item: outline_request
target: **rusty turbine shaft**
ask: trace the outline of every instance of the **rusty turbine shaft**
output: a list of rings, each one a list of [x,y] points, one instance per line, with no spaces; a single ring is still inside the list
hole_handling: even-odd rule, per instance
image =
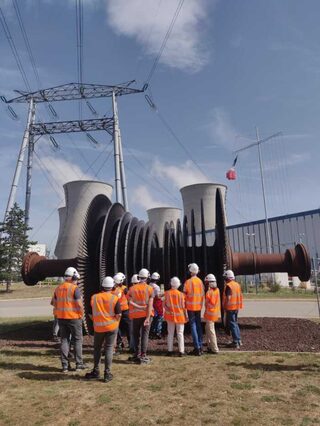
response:
[[[79,285],[84,297],[85,314],[85,328],[92,333],[92,324],[87,314],[92,294],[97,292],[104,277],[120,271],[124,272],[128,279],[143,266],[151,271],[158,271],[167,289],[171,276],[177,276],[185,280],[188,263],[195,262],[199,265],[201,278],[208,272],[216,274],[219,287],[222,291],[224,283],[223,276],[224,269],[232,269],[236,275],[250,275],[266,272],[286,272],[292,276],[297,276],[303,281],[309,280],[311,270],[310,259],[306,249],[301,243],[281,254],[233,253],[227,239],[222,194],[218,188],[216,196],[216,216],[215,241],[212,246],[207,245],[206,239],[203,204],[201,199],[201,244],[197,244],[193,210],[189,224],[185,215],[182,224],[179,219],[176,224],[166,223],[164,227],[163,247],[159,247],[158,236],[153,225],[139,220],[124,210],[121,204],[112,204],[106,196],[100,194],[94,198],[89,207],[83,225],[81,241],[78,248],[78,256],[72,259],[56,260],[49,260],[35,253],[29,253],[25,256],[22,269],[23,280],[28,285],[33,285],[47,277],[62,276],[67,266],[73,266],[79,270],[81,277]]]

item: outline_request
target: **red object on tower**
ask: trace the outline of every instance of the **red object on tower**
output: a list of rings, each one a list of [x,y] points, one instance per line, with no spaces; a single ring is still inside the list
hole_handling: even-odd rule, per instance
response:
[[[229,169],[226,174],[226,178],[229,180],[236,180],[236,172],[234,168],[233,167]]]

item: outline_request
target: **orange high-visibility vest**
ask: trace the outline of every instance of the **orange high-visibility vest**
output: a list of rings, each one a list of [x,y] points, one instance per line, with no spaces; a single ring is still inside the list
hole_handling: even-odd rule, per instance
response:
[[[100,292],[100,293],[93,295],[91,299],[92,313],[92,317],[94,329],[95,332],[108,332],[113,331],[117,329],[119,325],[119,321],[115,318],[115,306],[118,301],[118,297],[110,292]]]
[[[129,288],[129,301],[131,300],[138,305],[141,305],[141,309],[129,303],[129,319],[141,318],[146,317],[148,312],[148,304],[149,300],[153,295],[153,288],[146,283],[138,283]],[[153,310],[152,313],[153,316]]]
[[[194,276],[186,281],[184,287],[184,292],[186,296],[186,309],[192,311],[200,311],[202,308],[202,306],[204,298],[204,288],[202,280],[196,276]]]
[[[120,287],[118,287],[113,290],[112,289],[112,293],[116,295],[119,299],[120,306],[122,311],[128,310],[129,308],[127,296],[124,292],[127,287],[123,285]]]
[[[78,302],[74,297],[75,291],[77,287],[76,285],[69,282],[64,282],[58,286],[55,290],[54,303],[55,303],[54,312],[55,317],[59,319],[78,319],[82,318],[82,309]]]
[[[217,322],[221,314],[220,311],[220,292],[218,288],[209,288],[208,292],[206,293],[205,302],[205,309],[204,318],[208,321],[212,321]]]
[[[164,320],[180,324],[186,323],[185,304],[185,295],[177,289],[171,289],[165,292],[164,298],[165,296],[164,307]]]
[[[243,305],[243,299],[240,284],[235,281],[231,281],[226,284],[223,295],[223,306],[226,311],[237,310],[242,309]],[[229,297],[229,301],[226,295],[226,291],[227,287],[229,287],[231,291],[231,297]]]

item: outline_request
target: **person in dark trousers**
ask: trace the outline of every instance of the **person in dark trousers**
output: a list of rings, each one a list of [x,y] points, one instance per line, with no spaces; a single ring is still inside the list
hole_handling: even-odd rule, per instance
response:
[[[240,284],[236,282],[234,274],[232,270],[228,270],[224,272],[225,286],[223,294],[223,307],[225,311],[227,325],[231,332],[233,340],[228,346],[239,349],[242,344],[241,340],[240,331],[238,323],[238,312],[243,306],[243,300],[241,288]]]
[[[64,282],[62,283],[56,288],[53,296],[51,302],[54,308],[54,316],[58,319],[61,341],[61,347],[60,345],[61,354],[62,372],[66,373],[70,370],[69,363],[70,341],[74,341],[74,347],[76,363],[76,371],[83,371],[86,367],[83,362],[82,351],[83,336],[82,331],[82,327],[83,307],[81,294],[79,288],[77,287],[77,283],[80,278],[78,271],[72,267],[68,267],[65,272],[64,277]]]
[[[138,276],[139,278],[139,283],[131,287],[128,294],[129,302],[129,315],[133,325],[133,332],[135,351],[133,356],[129,357],[129,361],[141,364],[147,364],[151,361],[147,356],[147,351],[149,336],[150,326],[152,322],[153,310],[153,288],[146,283],[150,275],[148,269],[142,268],[139,272]]]
[[[117,336],[116,349],[116,353],[123,351],[124,347],[124,342],[123,338],[126,337],[127,339],[128,347],[130,347],[130,329],[129,308],[127,296],[128,290],[125,284],[124,285],[125,279],[125,275],[119,271],[113,278],[115,285],[112,293],[116,295],[119,299],[121,310],[121,318],[118,332]]]
[[[104,382],[112,381],[113,376],[111,372],[111,368],[113,356],[113,350],[121,316],[121,310],[119,298],[111,292],[114,286],[114,281],[112,277],[107,276],[103,281],[101,285],[101,292],[98,293],[92,296],[91,301],[92,314],[89,316],[92,318],[94,330],[94,366],[93,370],[85,375],[86,379],[100,379],[100,372],[101,348],[104,343],[105,359]]]
[[[159,286],[160,278],[160,274],[157,272],[152,273],[149,285],[153,288],[154,294],[154,300],[153,305],[154,311],[154,315],[150,331],[150,339],[162,339],[163,311],[163,305],[161,295],[161,291]]]

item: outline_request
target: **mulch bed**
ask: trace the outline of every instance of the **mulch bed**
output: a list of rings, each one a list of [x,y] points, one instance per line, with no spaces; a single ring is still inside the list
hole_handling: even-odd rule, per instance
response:
[[[239,321],[243,345],[240,350],[245,351],[320,352],[320,324],[306,319],[278,318],[241,318]],[[22,328],[0,334],[0,350],[7,346],[28,349],[57,349],[60,345],[52,341],[51,336],[51,322],[35,324],[27,327],[20,326]],[[150,340],[149,345],[149,354],[156,353],[160,354],[167,351],[166,340],[165,335],[162,340]],[[218,345],[221,350],[227,350],[226,345],[230,338],[225,333],[222,327],[218,324],[216,328],[218,341]],[[84,336],[84,352],[92,353],[92,336]],[[187,351],[192,349],[192,340],[190,335],[186,333],[185,338],[185,343]]]

